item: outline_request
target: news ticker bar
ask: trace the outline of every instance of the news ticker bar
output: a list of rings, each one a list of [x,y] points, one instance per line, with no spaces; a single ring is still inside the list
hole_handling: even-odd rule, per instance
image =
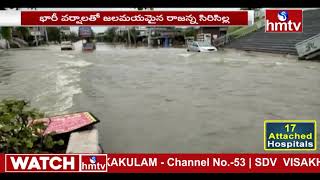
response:
[[[246,26],[254,23],[254,13],[250,10],[240,10],[236,11],[0,11],[0,26],[220,26]]]
[[[320,154],[2,154],[0,157],[0,173],[12,173],[21,172],[25,173],[44,172],[73,173],[94,173],[98,172],[103,173],[320,173]]]

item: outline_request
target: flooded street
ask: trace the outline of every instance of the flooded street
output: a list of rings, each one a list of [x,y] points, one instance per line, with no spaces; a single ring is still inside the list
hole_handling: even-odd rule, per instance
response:
[[[79,46],[73,51],[60,52],[60,46],[45,46],[36,48],[12,50],[0,52],[0,99],[11,97],[24,98],[31,101],[32,105],[51,115],[60,114],[69,112],[88,111],[92,113],[102,121],[97,125],[100,135],[100,140],[106,152],[121,152],[125,153],[134,152],[181,152],[200,153],[263,152],[263,119],[320,119],[320,62],[297,61],[295,57],[289,57],[259,53],[250,53],[241,51],[227,50],[214,53],[198,53],[188,52],[184,49],[167,48],[153,49],[140,48],[134,49],[116,48],[98,43],[96,52],[82,53]]]

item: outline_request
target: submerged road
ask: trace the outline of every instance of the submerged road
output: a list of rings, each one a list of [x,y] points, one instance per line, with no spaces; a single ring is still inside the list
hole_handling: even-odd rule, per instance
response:
[[[100,135],[100,140],[106,152],[187,152],[229,153],[234,152],[263,152],[263,119],[320,119],[320,62],[297,61],[295,57],[228,50],[214,53],[198,53],[188,52],[184,49],[149,49],[143,48],[129,49],[98,44],[96,52],[82,53],[79,46],[73,51],[60,52],[59,46],[47,46],[36,48],[12,50],[0,52],[0,99],[11,97],[24,98],[30,100],[33,105],[50,115],[60,114],[69,112],[90,111],[102,121],[97,125]]]

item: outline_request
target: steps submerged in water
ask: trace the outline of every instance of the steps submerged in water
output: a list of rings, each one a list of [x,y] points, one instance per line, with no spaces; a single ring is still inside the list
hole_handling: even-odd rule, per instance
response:
[[[313,10],[304,11],[303,16],[304,17],[303,22],[303,33],[265,33],[264,27],[255,32],[249,34],[233,41],[229,44],[225,46],[228,48],[233,48],[243,50],[252,51],[256,51],[285,54],[298,55],[295,45],[299,42],[303,41],[318,34],[320,31],[320,26],[318,22],[320,18],[320,9]]]

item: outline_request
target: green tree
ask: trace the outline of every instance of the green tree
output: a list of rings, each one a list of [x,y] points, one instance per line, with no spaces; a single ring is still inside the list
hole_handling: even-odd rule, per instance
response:
[[[7,48],[10,48],[10,42],[12,39],[12,27],[0,27],[1,32],[0,33],[1,33],[1,37],[5,39]]]
[[[108,28],[105,32],[104,41],[107,42],[114,42],[116,39],[116,35],[117,37],[116,32],[117,28],[115,27],[110,27],[112,28]]]
[[[76,32],[71,32],[69,36],[69,39],[73,42],[79,41],[80,39],[77,34]]]
[[[49,41],[60,42],[60,38],[61,36],[59,28],[55,27],[48,27],[47,30],[48,35],[48,39]]]
[[[191,37],[189,36],[195,37],[197,33],[196,29],[193,27],[187,27],[189,28],[185,29],[184,34],[186,37]]]
[[[9,41],[12,39],[12,27],[1,27],[1,36],[5,39]]]
[[[30,31],[28,27],[17,27],[14,29],[18,32],[20,37],[25,40],[29,40],[28,39],[30,35]]]

